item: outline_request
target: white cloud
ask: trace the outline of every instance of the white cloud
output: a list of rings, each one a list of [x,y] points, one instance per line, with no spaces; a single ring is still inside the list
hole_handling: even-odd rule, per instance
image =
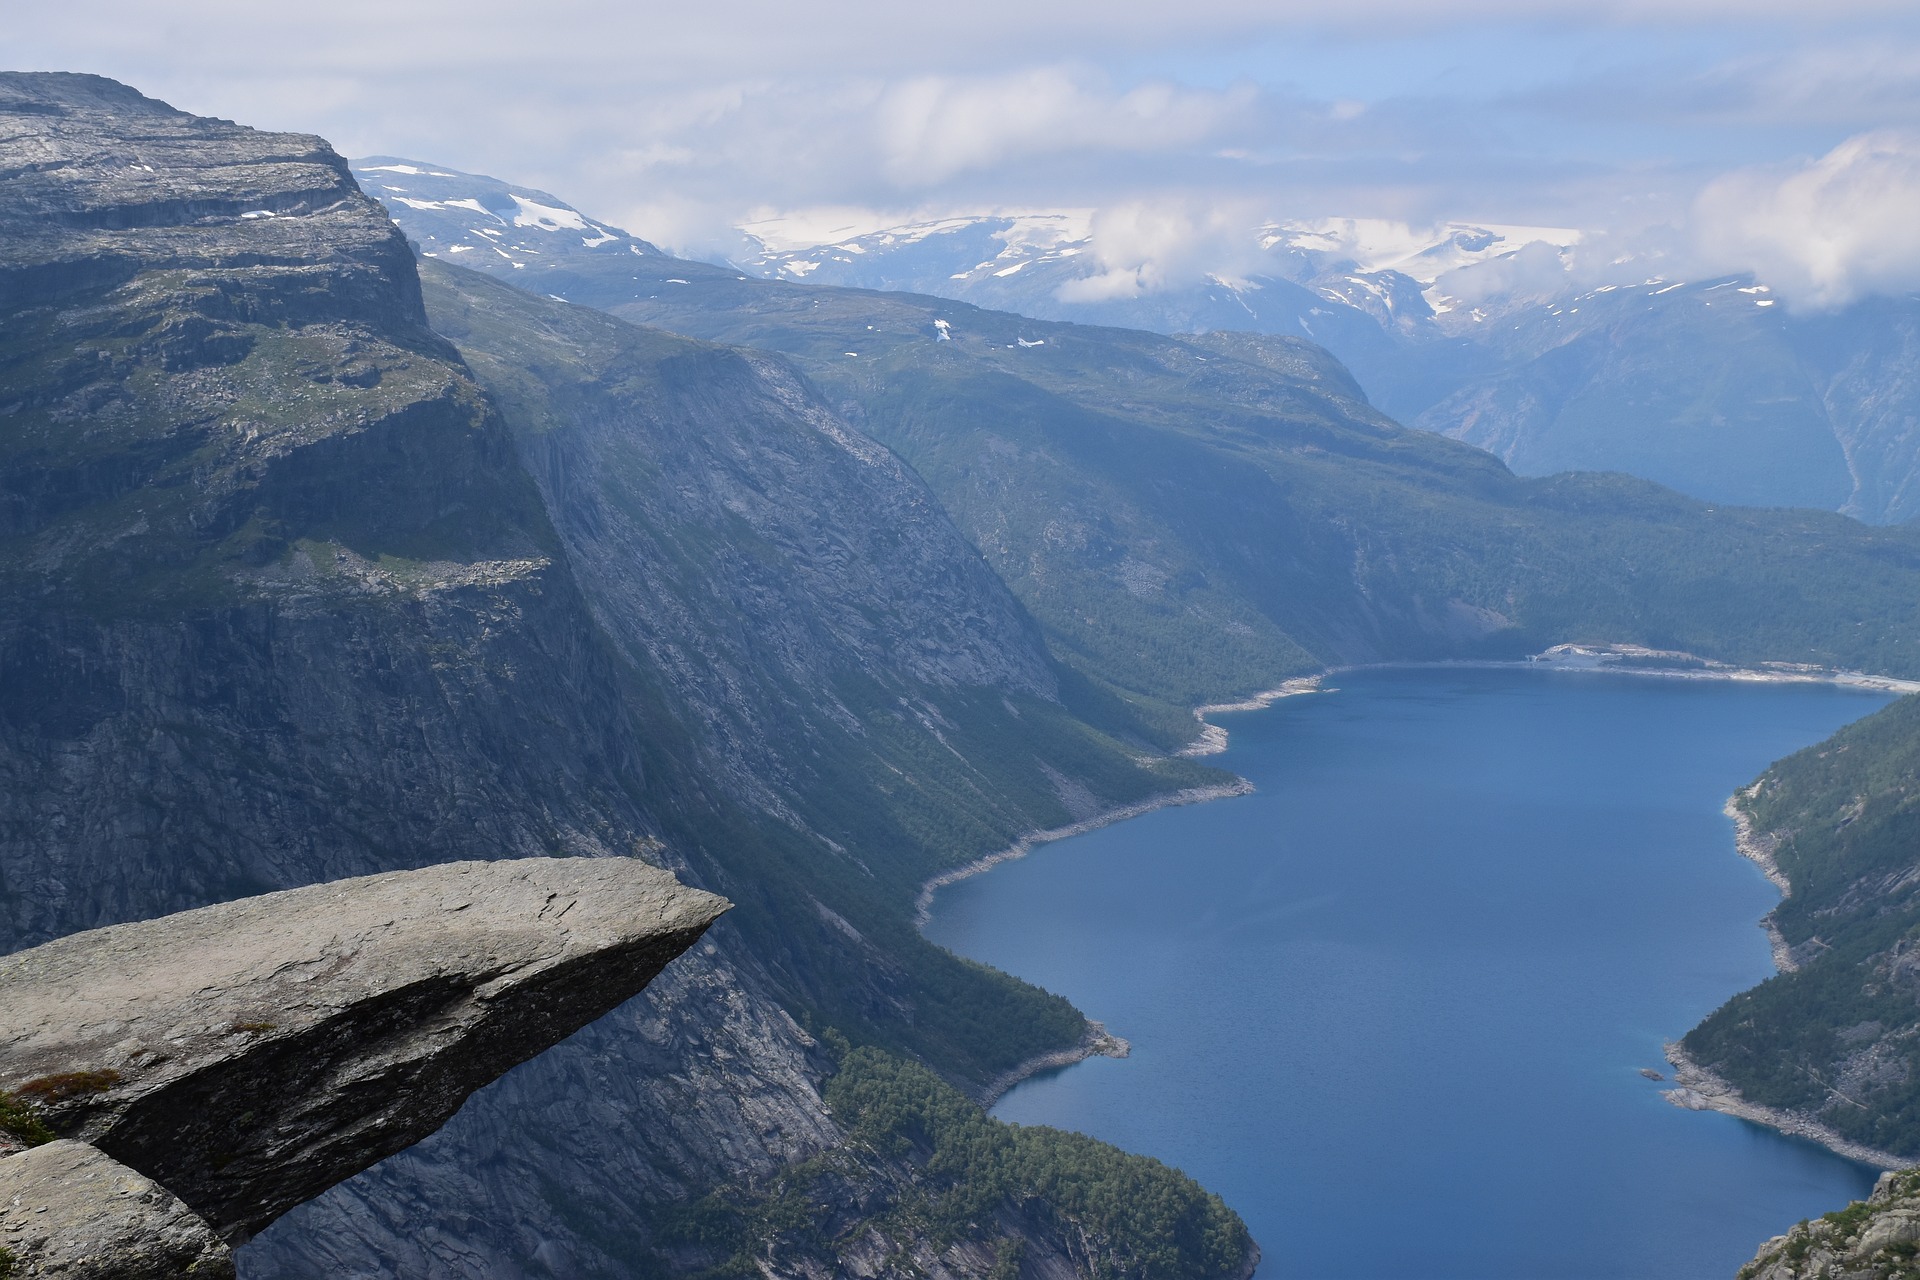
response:
[[[1160,81],[1118,92],[1091,74],[1062,66],[1040,66],[1002,75],[975,77],[933,76],[915,78],[890,86],[875,105],[876,126],[887,171],[903,186],[939,182],[961,173],[1035,155],[1084,150],[1146,152],[1200,144],[1245,113],[1258,96],[1250,87],[1218,92],[1185,89]]]
[[[1244,269],[1246,245],[1207,223],[1214,196],[1253,206],[1261,218],[1369,217],[1428,225],[1463,219],[1610,226],[1678,221],[1716,169],[1823,149],[1860,130],[1920,125],[1920,14],[1908,0],[1665,0],[1353,0],[1334,6],[1298,0],[1189,0],[1179,5],[1083,0],[909,6],[860,0],[821,9],[774,0],[709,0],[695,7],[550,0],[533,19],[523,0],[335,0],[321,21],[309,8],[238,0],[74,0],[12,6],[3,25],[12,66],[107,73],[192,111],[324,135],[349,154],[403,154],[552,191],[594,215],[684,250],[733,252],[731,228],[759,211],[842,206],[914,211],[1105,206],[1117,232],[1096,288],[1144,289],[1182,269],[1229,276]],[[1186,226],[1202,248],[1175,250]]]
[[[1092,247],[1097,269],[1093,274],[1064,284],[1058,291],[1063,302],[1086,302],[1138,297],[1212,277],[1236,284],[1260,266],[1262,254],[1256,229],[1261,221],[1254,207],[1242,202],[1170,198],[1121,203],[1095,212],[1091,223]]]
[[[1766,167],[1733,172],[1709,184],[1695,203],[1691,229],[1701,259],[1724,271],[1749,271],[1781,291],[1790,302],[1822,308],[1841,306],[1865,294],[1904,291],[1920,285],[1920,134],[1884,131],[1855,136],[1816,160],[1792,168]]]

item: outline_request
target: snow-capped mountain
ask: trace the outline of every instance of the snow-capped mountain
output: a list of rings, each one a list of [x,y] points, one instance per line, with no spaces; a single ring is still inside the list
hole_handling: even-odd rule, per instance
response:
[[[654,245],[589,218],[549,193],[395,157],[373,157],[350,162],[362,189],[388,206],[400,205],[409,211],[408,230],[424,255],[460,262],[475,256],[496,258],[516,269],[524,269],[530,261],[564,258],[582,254],[660,256]]]
[[[907,289],[1053,318],[1176,329],[1249,328],[1314,336],[1315,327],[1339,329],[1345,320],[1327,304],[1363,312],[1377,324],[1414,332],[1451,313],[1470,324],[1489,318],[1489,308],[1462,307],[1442,280],[1449,273],[1514,256],[1530,247],[1557,255],[1581,241],[1580,231],[1562,228],[1449,224],[1427,232],[1380,220],[1277,221],[1246,228],[1240,247],[1226,246],[1221,256],[1232,268],[1191,269],[1183,279],[1151,262],[1129,263],[1124,255],[1104,253],[1092,211],[1070,210],[954,217],[875,228],[795,217],[764,220],[739,228],[759,249],[738,264],[762,277],[861,287]]]
[[[1102,219],[1089,210],[1007,212],[878,226],[824,217],[786,217],[747,224],[739,229],[759,249],[735,263],[745,272],[801,283],[915,291],[1043,318],[1179,333],[1231,330],[1301,336],[1323,344],[1355,371],[1378,406],[1409,420],[1493,364],[1473,333],[1536,301],[1536,290],[1515,284],[1564,274],[1561,264],[1583,235],[1568,228],[1452,223],[1428,230],[1368,219],[1271,220],[1226,236],[1211,232],[1214,256],[1230,266],[1201,267],[1204,257],[1174,248],[1173,264],[1130,261],[1128,254],[1103,248]]]
[[[543,192],[416,161],[381,157],[355,163],[360,182],[395,213],[424,254],[486,269],[540,293],[583,298],[620,262],[619,281],[667,290],[698,274],[779,278],[799,287],[843,286],[912,291],[1046,319],[1184,333],[1220,330],[1296,335],[1321,343],[1353,372],[1374,404],[1400,420],[1485,447],[1525,475],[1573,469],[1625,470],[1714,502],[1840,509],[1874,522],[1920,518],[1920,298],[1873,298],[1832,314],[1798,314],[1766,284],[1747,278],[1669,279],[1654,265],[1609,261],[1616,283],[1580,283],[1581,235],[1572,229],[1452,224],[1427,232],[1371,220],[1274,221],[1248,230],[1236,271],[1132,270],[1099,251],[1099,220],[1087,211],[1019,212],[881,226],[789,217],[748,226],[759,252],[725,267],[676,258]]]
[[[1795,314],[1766,284],[1747,278],[1671,279],[1663,262],[1604,255],[1609,284],[1591,282],[1578,229],[1453,223],[1427,231],[1378,220],[1273,221],[1247,231],[1251,246],[1232,273],[1126,273],[1122,256],[1101,252],[1099,218],[1072,211],[954,218],[881,228],[835,228],[788,220],[745,226],[762,247],[741,269],[805,283],[909,289],[1048,318],[1180,332],[1222,329],[1292,334],[1320,342],[1351,368],[1375,404],[1399,419],[1488,448],[1524,475],[1583,469],[1629,471],[1716,502],[1836,508],[1879,522],[1920,517],[1920,302],[1883,298],[1823,315]]]

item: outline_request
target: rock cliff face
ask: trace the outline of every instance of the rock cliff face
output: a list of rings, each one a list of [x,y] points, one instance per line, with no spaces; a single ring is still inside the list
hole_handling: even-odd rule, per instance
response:
[[[1191,782],[1191,766],[1137,766],[1114,709],[1063,681],[1025,615],[900,462],[833,419],[778,360],[619,329],[569,328],[560,303],[513,318],[539,327],[517,352],[498,305],[442,290],[475,366],[430,327],[405,241],[321,141],[195,118],[91,76],[0,75],[0,799],[0,949],[265,891],[473,856],[641,855],[738,902],[736,913],[642,996],[477,1095],[443,1131],[287,1216],[240,1253],[245,1275],[617,1276],[716,1261],[694,1244],[663,1251],[661,1214],[717,1185],[751,1189],[847,1141],[819,1094],[832,1060],[803,1023],[885,1041],[971,1083],[1079,1037],[1084,1021],[1067,1004],[930,948],[909,923],[918,880],[1040,827]],[[866,1229],[875,1201],[847,1183],[846,1236],[881,1260],[923,1248],[910,1223]],[[872,1153],[850,1157],[871,1181],[889,1175]]]

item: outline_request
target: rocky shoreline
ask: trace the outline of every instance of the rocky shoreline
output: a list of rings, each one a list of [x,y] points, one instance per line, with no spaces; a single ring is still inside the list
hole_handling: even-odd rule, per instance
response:
[[[1079,835],[1160,809],[1198,803],[1252,793],[1254,786],[1243,778],[1230,783],[1185,789],[1108,810],[1065,826],[1028,833],[1006,848],[931,877],[922,885],[915,904],[915,924],[923,930],[929,921],[933,898],[939,889],[982,873],[1002,863],[1022,858],[1040,845]]]
[[[1192,715],[1202,726],[1198,738],[1174,754],[1181,757],[1194,758],[1223,753],[1227,749],[1229,737],[1225,728],[1207,722],[1207,717],[1214,714],[1263,710],[1282,698],[1316,692],[1332,692],[1322,688],[1323,674],[1290,679],[1278,686],[1235,702],[1204,704],[1193,709]]]
[[[1734,824],[1737,849],[1742,856],[1754,863],[1779,891],[1783,900],[1792,895],[1792,885],[1772,857],[1776,842],[1756,832],[1751,817],[1737,804],[1742,795],[1751,797],[1760,784],[1756,783],[1727,800],[1723,810]],[[1776,970],[1783,973],[1794,972],[1800,967],[1791,947],[1778,927],[1773,911],[1769,911],[1759,922],[1768,937]]]
[[[1327,676],[1353,672],[1381,670],[1492,670],[1518,669],[1601,673],[1671,679],[1777,684],[1821,683],[1897,694],[1920,693],[1920,681],[1825,668],[1809,664],[1770,663],[1755,667],[1734,666],[1681,651],[1652,650],[1641,646],[1561,644],[1522,659],[1448,660],[1344,665],[1330,668],[1324,674],[1288,684],[1316,683]],[[1200,709],[1204,711],[1252,709],[1252,703]]]
[[[1046,1071],[1073,1065],[1094,1056],[1122,1059],[1130,1056],[1131,1046],[1125,1039],[1111,1034],[1101,1022],[1089,1019],[1080,1042],[1069,1048],[1038,1055],[1021,1063],[991,1081],[980,1091],[979,1100],[983,1107],[990,1108],[1013,1087],[1025,1080]]]
[[[1773,1108],[1745,1099],[1734,1086],[1693,1060],[1677,1042],[1664,1045],[1665,1056],[1675,1069],[1675,1087],[1662,1092],[1667,1101],[1686,1110],[1719,1112],[1813,1141],[1848,1159],[1890,1170],[1910,1167],[1911,1161],[1849,1140],[1806,1113]]]

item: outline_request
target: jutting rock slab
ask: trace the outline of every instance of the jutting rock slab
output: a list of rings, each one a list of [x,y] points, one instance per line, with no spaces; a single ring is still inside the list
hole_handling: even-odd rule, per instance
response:
[[[542,858],[456,863],[318,885],[82,933],[0,959],[0,1088],[37,1107],[49,1128],[67,1140],[0,1158],[0,1247],[16,1252],[37,1219],[94,1194],[113,1214],[175,1224],[158,1235],[186,1250],[196,1238],[183,1221],[197,1215],[215,1238],[237,1245],[292,1207],[438,1129],[473,1091],[636,994],[731,905],[634,859]],[[147,1271],[61,1267],[60,1275],[149,1275]]]
[[[228,1248],[197,1215],[163,1187],[81,1142],[61,1140],[0,1160],[0,1245],[25,1275],[94,1280],[155,1280],[191,1275],[198,1280],[228,1280],[236,1274]]]

